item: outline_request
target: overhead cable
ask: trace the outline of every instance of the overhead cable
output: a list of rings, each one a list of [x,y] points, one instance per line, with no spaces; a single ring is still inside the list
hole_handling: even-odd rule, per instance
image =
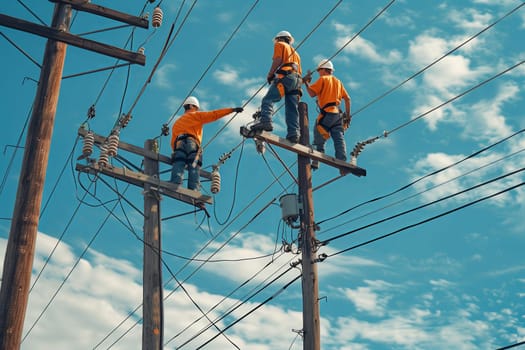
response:
[[[464,91],[450,99],[419,115],[412,119],[394,128],[389,131],[384,131],[384,137],[385,137],[400,129],[405,127],[410,124],[424,117],[438,109],[458,99],[497,78],[518,67],[525,62],[525,59],[519,62],[498,73],[468,89]]]
[[[525,182],[521,182],[521,183],[511,186],[505,189],[492,194],[467,203],[450,210],[443,212],[439,214],[409,225],[403,227],[399,229],[364,242],[328,255],[326,257],[330,257],[344,253],[349,251],[369,244],[394,235],[415,227],[432,221],[455,212],[466,208],[483,201],[487,200],[525,185]]]
[[[211,68],[218,58],[222,53],[244,23],[253,10],[260,0],[256,0],[252,5],[239,24],[235,29],[230,36],[223,45],[222,47],[213,59],[197,81],[187,94],[186,98],[190,96],[194,90],[202,80],[207,73]],[[170,124],[171,122],[179,111],[182,106],[182,103],[175,112],[171,116],[168,120],[166,124]]]
[[[404,190],[429,177],[433,176],[458,165],[470,159],[475,157],[488,150],[524,132],[525,132],[525,128],[524,128],[516,132],[473,153],[453,163],[429,173],[399,188],[387,194],[377,197],[354,206],[326,219],[320,220],[317,224],[321,224],[334,219],[343,215],[355,209],[367,204],[384,199]]]
[[[434,61],[395,86],[387,91],[366,104],[362,107],[352,113],[352,117],[360,113],[360,112],[381,99],[385,97],[402,86],[409,81],[413,79],[431,67],[456,51],[485,32],[493,27],[504,19],[509,16],[520,8],[525,5],[525,2],[519,5],[474,35],[469,38]]]
[[[221,335],[223,333],[257,310],[266,304],[271,301],[284,291],[291,285],[303,276],[300,274],[285,285],[278,291],[276,293],[269,297],[240,318],[226,326],[221,332],[217,334],[207,341],[195,349],[197,350],[201,349]]]
[[[358,228],[350,231],[330,238],[322,241],[322,244],[327,244],[332,241],[336,240],[362,230],[393,219],[416,211],[435,204],[454,197],[484,186],[521,172],[525,171],[525,167],[517,169],[507,173],[478,184],[474,186],[467,188],[449,195],[442,197],[438,199],[413,208],[374,222],[370,224],[365,225]]]

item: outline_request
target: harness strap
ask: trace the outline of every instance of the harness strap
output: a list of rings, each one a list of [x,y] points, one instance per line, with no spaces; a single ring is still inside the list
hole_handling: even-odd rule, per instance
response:
[[[300,89],[293,89],[295,90],[291,90],[286,93],[286,95],[297,95],[302,96],[302,90]]]
[[[289,62],[282,64],[276,72],[277,74],[288,75],[297,71],[297,64],[293,62]],[[290,67],[293,69],[287,70],[281,69],[284,67]]]

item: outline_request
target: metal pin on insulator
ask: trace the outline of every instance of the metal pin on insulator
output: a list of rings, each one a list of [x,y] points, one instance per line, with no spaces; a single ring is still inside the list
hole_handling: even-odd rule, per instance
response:
[[[221,183],[221,176],[219,172],[217,167],[214,167],[213,171],[211,173],[211,192],[214,194],[218,193],[220,191]]]
[[[114,157],[117,155],[119,142],[119,134],[118,132],[114,132],[108,137],[107,150],[107,155],[110,157]]]
[[[170,132],[169,126],[167,124],[163,124],[161,130],[161,134],[164,136],[168,136]]]
[[[100,149],[100,154],[98,162],[98,165],[101,167],[107,167],[109,164],[109,157],[107,151],[106,145],[102,145]]]
[[[155,28],[160,27],[162,23],[163,16],[163,12],[159,6],[156,6],[153,12],[152,19],[152,26]]]
[[[94,139],[94,134],[92,131],[88,131],[84,138],[82,153],[84,157],[88,157],[93,153]]]
[[[90,119],[94,118],[96,114],[95,105],[91,105],[88,110],[87,114],[87,118]]]
[[[264,154],[266,149],[266,145],[265,141],[260,140],[258,139],[254,139],[256,145],[256,149],[259,154]]]
[[[132,116],[129,114],[125,114],[127,115],[122,115],[119,119],[119,124],[122,128],[126,127],[130,120],[131,120]]]

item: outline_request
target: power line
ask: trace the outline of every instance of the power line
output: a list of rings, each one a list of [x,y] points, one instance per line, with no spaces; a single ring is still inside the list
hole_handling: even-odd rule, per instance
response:
[[[223,313],[220,317],[217,317],[214,321],[215,323],[220,321],[230,315],[236,310],[247,303],[251,299],[256,296],[265,289],[280,279],[294,268],[290,267],[288,269],[280,273],[277,277],[273,278],[270,282],[266,283],[262,288],[255,290],[241,302],[237,303],[236,305],[231,307],[228,311]],[[177,349],[180,349],[194,340],[212,327],[209,325],[204,327],[195,335],[186,340],[186,341],[177,347]],[[221,335],[224,331],[219,330]]]
[[[454,193],[440,198],[436,200],[430,202],[416,207],[402,212],[388,217],[374,222],[342,234],[333,237],[326,240],[322,241],[322,244],[325,245],[335,240],[356,232],[376,225],[407,214],[435,204],[454,197],[459,195],[484,186],[486,185],[521,172],[525,170],[525,167],[523,167],[499,176],[463,190]]]
[[[402,232],[409,229],[432,221],[441,217],[445,216],[473,205],[483,201],[497,196],[525,185],[525,181],[520,183],[512,186],[505,189],[484,197],[478,199],[470,202],[450,210],[443,212],[439,214],[409,225],[403,227],[399,229],[364,242],[328,255],[325,256],[330,257],[344,253],[349,251],[369,244],[394,235]]]
[[[219,51],[209,64],[200,77],[194,85],[187,94],[186,97],[190,96],[191,94],[211,68],[216,61],[236,34],[259,2],[261,0],[256,0],[252,5],[239,24],[232,33],[223,45]],[[182,103],[168,120],[166,124],[170,124],[171,122],[179,111],[182,105]]]
[[[274,299],[276,297],[285,290],[292,284],[296,281],[302,277],[302,275],[300,274],[297,276],[285,285],[278,291],[274,294],[252,309],[247,313],[240,318],[230,324],[226,327],[219,333],[210,339],[206,342],[199,346],[196,350],[200,349],[214,340],[222,333],[226,331],[258,309]]]
[[[525,148],[524,148],[496,160],[467,172],[443,182],[436,185],[404,198],[397,201],[384,206],[380,208],[364,214],[340,224],[327,229],[323,230],[323,233],[326,233],[336,228],[365,217],[372,214],[401,203],[427,192],[444,185],[470,174],[476,171],[478,171],[486,167],[495,165],[496,163],[509,158],[525,151]]]
[[[363,32],[378,18],[395,2],[395,0],[391,0],[388,4],[381,9],[371,20],[369,20],[367,24],[363,27],[353,36],[340,48],[331,56],[330,56],[329,60],[330,60],[336,56],[341,52],[357,37]]]
[[[472,158],[473,158],[490,149],[524,132],[525,128],[514,133],[471,154],[451,164],[436,170],[425,175],[395,190],[385,195],[380,196],[364,202],[354,206],[326,219],[321,220],[316,224],[321,224],[334,219],[362,206],[370,203],[384,199],[402,191],[429,177],[436,175],[442,172],[458,165]]]
[[[269,262],[253,275],[238,286],[226,295],[218,302],[207,311],[207,314],[214,310],[241,288],[249,283],[254,279],[269,266],[275,261],[273,260]],[[194,325],[202,319],[202,317],[199,317],[179,332],[164,343],[164,346],[168,345],[171,342],[186,331],[192,326]],[[217,320],[214,321],[217,322]]]
[[[166,41],[165,45],[162,50],[150,73],[150,74],[144,83],[138,95],[132,104],[127,113],[127,115],[131,115],[132,111],[145,91],[146,87],[150,83],[153,76],[161,62],[167,53],[170,47],[182,28],[197,2],[197,0],[194,0],[190,8],[186,14],[174,35],[170,40],[171,35],[174,28],[175,22],[173,23]]]
[[[338,6],[341,4],[342,0],[339,0],[331,9],[314,27],[297,46],[294,50],[296,50],[303,45],[306,41],[320,26]],[[230,124],[237,115],[235,114],[218,130],[204,146],[203,148],[205,148]],[[244,107],[250,103],[259,93],[266,85],[265,81],[251,96],[251,97],[247,99],[243,106]]]
[[[195,253],[192,259],[198,256],[213,242],[234,222],[249,208],[257,201],[261,198],[262,195],[272,187],[275,181],[270,184],[250,201],[244,208],[240,210],[236,216],[214,236]],[[199,270],[200,270],[207,261],[211,260],[214,255],[215,255],[228,243],[244,228],[250,224],[253,220],[264,212],[278,197],[275,197],[265,205],[258,212],[248,223],[244,225],[213,253],[200,264],[182,283],[184,283],[190,278]],[[135,313],[141,308],[142,304],[139,305],[131,312],[100,341],[94,346],[93,350],[97,348],[107,339]],[[186,268],[191,260],[189,260],[174,274],[177,275]],[[117,341],[126,335],[131,329],[137,325],[139,321],[137,322],[125,331],[125,332]],[[167,300],[177,289],[173,289],[164,299]],[[286,173],[282,172],[281,177]],[[166,285],[171,281],[167,280]]]
[[[390,130],[385,132],[385,134],[391,134],[396,131],[407,126],[408,125],[422,118],[440,108],[458,99],[480,87],[503,75],[512,70],[516,68],[525,62],[525,59],[519,62],[481,82],[468,89],[448,100],[444,102],[422,114]]]
[[[27,58],[37,66],[40,68],[42,68],[40,64],[27,53],[21,48],[13,41],[9,38],[2,32],[0,30],[0,35],[2,36],[13,46]]]
[[[392,88],[387,91],[366,104],[352,114],[354,116],[371,105],[385,97],[399,88],[409,81],[413,79],[442,60],[467,44],[485,32],[493,27],[504,19],[509,16],[520,8],[525,5],[525,3],[522,3],[483,29],[463,42],[434,61]]]
[[[525,345],[525,341],[520,341],[522,342],[519,342],[506,346],[496,349],[497,350],[504,350],[512,348],[523,345]]]
[[[71,268],[54,293],[41,312],[37,317],[23,337],[21,342],[23,343],[24,341],[29,335],[36,325],[40,320],[46,312],[49,307],[74,271],[97,237],[100,233],[102,229],[107,221],[112,215],[114,210],[119,203],[115,203],[114,207],[108,214],[90,240]],[[129,186],[125,189],[129,188]]]
[[[4,174],[4,176],[0,185],[0,196],[3,191],[9,175],[14,159],[22,141],[22,138],[24,134],[30,119],[33,109],[33,108],[32,104],[29,110],[29,111],[22,129],[19,135],[15,149],[9,161],[9,163]]]

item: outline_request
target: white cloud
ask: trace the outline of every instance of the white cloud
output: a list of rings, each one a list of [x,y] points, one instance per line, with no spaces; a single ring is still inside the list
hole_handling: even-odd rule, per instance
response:
[[[366,286],[358,287],[355,289],[345,288],[340,290],[355,306],[358,311],[367,313],[376,316],[382,316],[385,312],[390,297],[384,293],[380,294],[380,292],[391,289],[392,285],[383,281],[375,281],[365,280]]]
[[[496,165],[494,162],[500,159],[500,155],[496,154],[475,157],[421,181],[414,185],[422,194],[424,201],[429,202],[453,194],[457,193],[465,189],[479,184],[499,175],[502,165],[498,164],[500,168],[495,170],[491,167],[483,169],[488,164]],[[450,155],[443,153],[431,153],[416,162],[414,168],[418,170],[415,179],[434,171],[448,166],[466,157],[463,155]],[[492,194],[506,187],[516,179],[510,179],[506,181],[497,181],[486,185],[482,187],[451,198],[440,203],[441,206],[450,206],[451,201],[456,202],[463,203]],[[507,204],[512,197],[508,193],[491,198],[490,203],[500,206]]]
[[[226,279],[239,283],[243,282],[250,278],[254,277],[254,271],[262,270],[274,258],[273,266],[280,266],[283,271],[287,268],[290,261],[296,259],[296,256],[290,253],[281,256],[280,252],[276,252],[274,257],[267,257],[259,259],[248,260],[244,260],[248,258],[253,258],[265,256],[275,251],[276,245],[272,237],[265,235],[260,235],[249,232],[242,232],[242,240],[235,239],[227,246],[223,248],[210,259],[214,261],[227,260],[229,262],[218,262],[206,264],[206,269],[211,272]],[[209,256],[222,245],[218,242],[212,242],[202,256]],[[232,262],[243,258],[243,264],[237,264],[236,274],[231,274],[231,270],[225,266],[231,266]],[[268,277],[268,273],[273,273],[275,268],[258,275],[253,281],[261,282]],[[290,276],[296,275],[297,271],[290,271]],[[277,249],[281,248],[277,245]]]
[[[350,53],[357,56],[360,56],[370,61],[389,65],[397,63],[401,61],[402,57],[401,53],[397,50],[392,50],[388,52],[381,52],[379,48],[375,44],[370,41],[365,39],[361,36],[356,37],[349,43],[354,34],[351,29],[351,27],[340,23],[334,23],[333,26],[335,28],[337,36],[334,42],[334,46],[338,49],[345,47],[344,52]]]
[[[494,142],[508,136],[512,133],[512,129],[506,123],[506,119],[503,113],[503,109],[506,103],[513,101],[518,98],[520,90],[519,86],[513,82],[508,82],[500,85],[496,95],[491,99],[480,100],[471,107],[464,115],[471,115],[475,116],[475,122],[470,118],[461,121],[465,124],[464,132],[464,136],[469,137],[475,140],[486,140],[490,142]]]
[[[462,11],[456,10],[451,10],[448,14],[448,19],[452,21],[458,28],[470,31],[478,31],[488,26],[493,19],[492,15],[488,13],[484,13],[474,9],[467,9]]]
[[[153,80],[156,85],[162,88],[171,88],[172,86],[172,81],[175,79],[170,76],[173,71],[176,70],[176,65],[171,63],[166,63],[168,64],[161,65],[157,70],[155,73],[154,78]]]
[[[129,314],[142,304],[142,284],[136,281],[142,279],[142,272],[127,261],[109,257],[92,250],[78,265],[51,304],[51,298],[63,280],[65,275],[77,259],[70,246],[61,241],[30,297],[26,317],[26,332],[48,304],[47,309],[22,345],[23,349],[42,350],[52,348],[58,350],[76,348],[92,348],[108,336],[99,346],[104,349],[115,341],[114,349],[135,349],[141,342],[142,330],[141,323],[135,324],[141,318],[141,308],[132,316],[128,318]],[[267,350],[279,348],[280,344],[289,343],[296,334],[290,331],[288,326],[300,329],[302,325],[302,315],[300,311],[269,305],[260,306],[258,301],[244,303],[234,311],[231,316],[217,323],[221,329],[258,306],[257,313],[250,315],[250,321],[239,323],[227,332],[228,337],[240,347]],[[164,290],[164,297],[169,295],[164,305],[164,340],[168,340],[200,318],[195,324],[169,344],[165,349],[172,349],[210,324],[187,296],[180,288],[173,292]],[[239,300],[225,298],[220,295],[204,292],[189,283],[183,286],[204,312],[221,302],[219,306],[207,315],[211,320],[216,319],[236,305],[240,305]],[[36,247],[35,270],[40,269],[50,250],[57,242],[55,238],[39,233]],[[232,346],[223,336],[219,336],[207,349],[224,349]],[[201,344],[217,333],[213,327],[189,346]],[[248,239],[243,246],[250,251],[256,245],[256,241]],[[5,251],[6,239],[0,239],[0,252]],[[130,333],[117,340],[126,331]],[[282,331],[285,324],[288,331]]]

